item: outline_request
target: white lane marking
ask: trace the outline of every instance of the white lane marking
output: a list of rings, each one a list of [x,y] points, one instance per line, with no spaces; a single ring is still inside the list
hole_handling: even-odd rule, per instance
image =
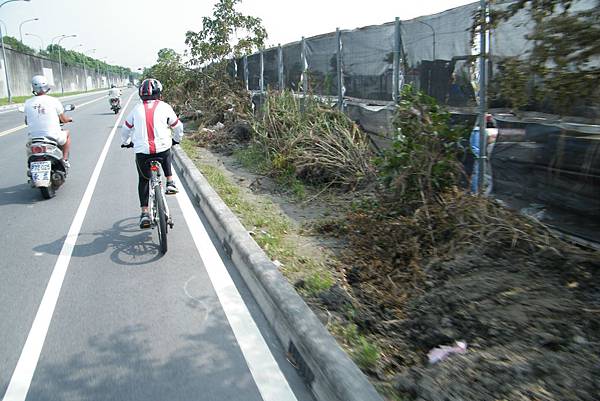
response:
[[[27,126],[24,124],[17,127],[1,132],[0,133],[0,137],[13,133],[25,128]]]
[[[102,89],[95,91],[91,92],[77,95],[73,95],[57,98],[63,102],[68,102],[66,101],[82,98],[93,96],[98,94],[106,90],[107,89]],[[0,110],[0,114],[8,113],[17,111],[17,107],[14,107],[7,110]],[[19,106],[23,105],[23,103],[19,103],[12,106]]]
[[[26,341],[2,401],[24,401],[26,397],[33,378],[57,302],[70,260],[74,248],[97,182],[111,143],[123,114],[133,95],[131,95],[116,121],[101,153],[90,180],[69,230],[45,291]]]
[[[0,133],[0,137],[16,132],[27,127],[24,123],[23,125],[1,132]],[[102,97],[77,105],[75,111],[79,108],[95,102],[105,98],[107,97]]]
[[[298,401],[279,367],[241,297],[190,200],[182,184],[177,199],[197,249],[234,334],[257,386],[264,401]],[[173,171],[175,178],[180,182],[177,173]]]
[[[106,98],[104,95],[103,97],[97,98],[87,102],[77,105],[76,104],[76,109],[84,106]]]

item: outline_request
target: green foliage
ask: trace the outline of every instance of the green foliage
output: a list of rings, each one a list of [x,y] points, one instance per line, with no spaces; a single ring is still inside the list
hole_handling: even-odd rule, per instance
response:
[[[81,67],[84,62],[89,69],[99,68],[101,72],[108,71],[113,74],[120,74],[126,76],[132,75],[132,71],[128,68],[114,65],[111,65],[76,51],[68,50],[63,47],[56,44],[48,46],[43,54],[48,57],[57,61],[59,60],[59,48],[60,50],[60,58],[63,64],[73,66]]]
[[[24,53],[31,54],[35,54],[36,52],[35,50],[24,44],[15,38],[10,36],[3,36],[3,43],[9,46],[13,49]]]
[[[494,25],[510,19],[519,12],[526,11],[535,22],[535,26],[528,38],[533,44],[533,49],[526,55],[526,61],[518,62],[514,60],[505,61],[505,70],[498,80],[511,82],[498,83],[501,96],[517,109],[530,104],[535,100],[549,102],[556,113],[563,114],[573,113],[576,107],[582,104],[573,99],[584,99],[585,102],[594,104],[600,102],[600,91],[597,84],[600,80],[600,67],[589,62],[600,56],[600,0],[596,6],[586,10],[572,11],[573,0],[519,0],[503,10],[494,10],[490,16]],[[525,88],[526,95],[516,93],[519,87]],[[530,88],[535,81],[536,89]],[[529,85],[524,85],[527,76]],[[523,97],[529,97],[528,102]]]
[[[449,127],[449,113],[439,106],[433,98],[414,90],[409,84],[403,88],[401,99],[397,107],[393,122],[394,126],[397,130],[397,135],[390,149],[385,151],[383,156],[378,159],[379,172],[385,187],[391,191],[390,195],[394,201],[400,201],[407,206],[416,202],[420,204],[456,184],[461,167],[456,158],[456,144],[463,134],[461,130]]]
[[[202,28],[199,32],[187,31],[185,43],[190,47],[191,63],[195,65],[201,65],[214,62],[220,62],[229,57],[233,56],[238,57],[245,53],[249,53],[263,46],[267,33],[260,18],[250,16],[246,16],[235,10],[235,6],[242,0],[219,0],[214,7],[212,17],[202,17]]]
[[[490,98],[498,97],[498,100],[503,101],[516,112],[523,109],[528,105],[532,103],[530,86],[531,76],[530,67],[528,63],[517,58],[507,58],[498,64],[499,74],[497,78],[492,84],[490,88]]]
[[[171,102],[175,100],[178,88],[182,85],[185,80],[187,71],[181,62],[181,56],[172,49],[168,48],[164,48],[158,51],[158,56],[156,64],[149,68],[144,69],[141,79],[152,78],[158,79],[163,85],[163,96],[167,102]]]
[[[359,333],[358,328],[355,324],[350,323],[346,325],[334,325],[330,327],[330,330],[340,338],[350,350],[350,354],[352,358],[359,367],[364,370],[372,370],[375,368],[381,357],[381,350],[377,345],[371,342],[364,336]]]
[[[309,295],[316,296],[332,287],[334,283],[334,279],[329,272],[318,272],[318,271],[311,274],[305,279],[304,286]]]

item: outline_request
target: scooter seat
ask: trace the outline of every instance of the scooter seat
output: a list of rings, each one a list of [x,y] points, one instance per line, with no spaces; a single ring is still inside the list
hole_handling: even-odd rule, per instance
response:
[[[30,138],[30,143],[47,143],[55,145],[55,146],[59,146],[57,141],[54,138],[46,136],[42,136],[40,137],[34,137]]]

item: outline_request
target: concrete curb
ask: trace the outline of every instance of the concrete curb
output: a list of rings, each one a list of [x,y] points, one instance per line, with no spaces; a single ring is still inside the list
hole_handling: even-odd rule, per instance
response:
[[[236,217],[212,188],[183,150],[178,147],[173,147],[174,163],[182,179],[190,189],[195,203],[199,205],[225,249],[231,258],[290,357],[297,365],[299,372],[304,378],[318,401],[384,401],[366,377],[341,348],[264,252],[251,237]]]

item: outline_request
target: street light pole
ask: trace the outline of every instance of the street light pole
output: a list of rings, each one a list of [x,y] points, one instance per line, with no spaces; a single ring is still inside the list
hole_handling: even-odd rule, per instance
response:
[[[71,49],[71,51],[75,52],[77,51],[76,49],[83,47],[83,44],[80,44]],[[87,86],[85,74],[85,64],[84,67],[84,86]],[[76,89],[79,90],[79,87]],[[87,90],[88,89],[84,90],[87,91]],[[76,75],[77,77],[77,74]]]
[[[57,43],[59,52],[59,66],[61,82],[61,94],[64,95],[64,87],[63,72],[61,54],[61,49],[60,42],[65,39],[68,38],[72,37],[76,37],[78,35],[63,35],[58,41]]]
[[[107,60],[107,57],[102,57],[97,60],[104,62],[106,62],[103,60]],[[107,85],[108,83],[108,67],[106,67],[106,75],[107,73],[106,77]],[[98,65],[98,74],[100,74],[99,62]]]
[[[432,58],[434,62],[436,58],[436,33],[434,28],[430,24],[423,21],[417,20],[417,22],[421,23],[427,26],[432,30],[433,38],[433,43],[432,50],[433,48],[433,53]]]
[[[88,50],[83,52],[84,57],[83,61],[85,80],[85,89],[86,93],[88,91],[87,80],[86,64],[86,60],[87,56],[86,53],[91,51],[92,53],[96,51],[96,49],[88,49]]]
[[[40,19],[38,18],[32,18],[34,19],[29,19],[24,21],[20,23],[19,27],[19,31],[20,39],[21,43],[23,43],[23,39],[22,28],[23,24],[28,23],[26,22],[37,21]]]

